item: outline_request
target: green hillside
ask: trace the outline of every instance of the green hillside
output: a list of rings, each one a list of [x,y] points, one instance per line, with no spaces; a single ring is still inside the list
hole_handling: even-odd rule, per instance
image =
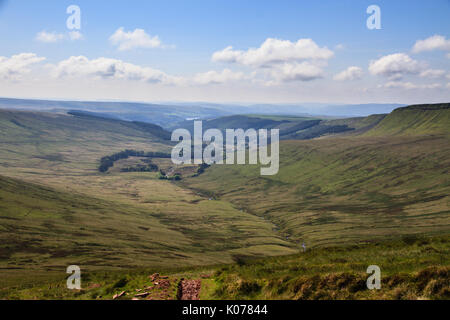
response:
[[[444,104],[424,105],[415,105],[396,109],[386,117],[377,125],[365,134],[368,136],[375,136],[398,135],[408,136],[415,135],[440,134],[450,134],[450,103],[442,103]]]
[[[289,241],[299,244],[305,241],[311,246],[322,246],[355,241],[359,239],[378,239],[410,234],[450,233],[450,182],[449,178],[450,158],[450,142],[446,131],[433,131],[429,128],[450,127],[447,108],[418,109],[414,107],[397,111],[386,117],[368,133],[379,130],[393,119],[401,120],[397,113],[405,112],[413,119],[431,118],[439,123],[434,126],[428,122],[426,126],[416,123],[416,127],[427,128],[420,132],[435,132],[435,135],[392,135],[377,137],[368,137],[364,135],[353,135],[305,141],[285,141],[280,144],[280,172],[274,176],[260,176],[259,166],[212,166],[200,177],[185,179],[182,184],[195,190],[206,190],[220,199],[229,201],[249,212],[264,217],[277,225],[280,231]]]
[[[171,148],[167,141],[149,132],[146,125],[101,118],[29,112],[0,111],[0,207],[1,235],[0,254],[1,282],[25,279],[27,274],[61,272],[69,263],[82,265],[86,270],[111,268],[116,269],[143,266],[198,265],[231,262],[235,255],[261,256],[287,254],[296,252],[292,245],[275,232],[273,224],[259,217],[242,212],[226,201],[213,200],[181,188],[166,180],[159,180],[157,172],[132,172],[124,173],[117,169],[107,173],[98,172],[100,159],[113,153],[129,149],[141,150],[147,152],[169,152]]]
[[[224,203],[212,203],[200,200],[185,207],[192,211],[178,220],[170,212],[170,207],[166,212],[157,210],[156,207],[133,205],[124,202],[101,199],[86,195],[68,193],[0,176],[0,227],[2,231],[0,235],[0,267],[8,269],[34,269],[44,271],[57,271],[73,262],[91,270],[100,269],[116,269],[121,267],[158,266],[169,266],[176,262],[191,265],[231,261],[232,254],[237,254],[241,248],[258,251],[258,245],[262,246],[266,245],[268,250],[279,248],[281,254],[286,244],[270,235],[270,226],[259,219],[245,216]],[[198,221],[195,226],[186,223],[196,219],[195,214],[209,222]],[[284,253],[295,252],[286,248]],[[169,207],[175,203],[165,202]]]
[[[233,115],[202,121],[204,131],[212,128],[216,128],[224,132],[227,129],[256,129],[280,129],[280,139],[285,140],[307,140],[330,135],[355,134],[360,134],[370,129],[380,122],[386,115],[374,115],[366,117],[360,117],[344,119],[324,119],[309,117],[303,117],[271,115]],[[193,132],[194,121],[183,121],[172,128],[184,128]]]

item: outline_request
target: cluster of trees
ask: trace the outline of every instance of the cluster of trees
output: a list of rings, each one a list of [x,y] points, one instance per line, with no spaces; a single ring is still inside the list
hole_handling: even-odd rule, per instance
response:
[[[109,156],[102,157],[100,161],[100,165],[98,169],[101,172],[105,172],[114,165],[114,162],[122,159],[126,159],[132,156],[138,157],[155,158],[171,158],[171,154],[168,154],[160,152],[149,152],[139,151],[129,149],[122,151]],[[154,170],[155,171],[158,169]]]
[[[139,164],[135,166],[131,167],[123,168],[122,167],[121,172],[154,172],[158,171],[158,166],[150,163],[150,164],[145,165],[141,165]]]
[[[159,170],[159,179],[166,180],[174,180],[176,181],[181,180],[181,175],[177,173],[170,177],[166,175],[166,173],[161,170],[160,171],[157,165],[151,162],[151,158],[171,158],[171,154],[168,154],[160,152],[149,152],[139,151],[129,149],[107,156],[101,158],[100,163],[98,170],[103,173],[108,171],[114,164],[114,162],[122,159],[126,159],[130,157],[137,157],[150,158],[141,160],[146,163],[145,165],[141,164],[134,166],[123,168],[122,167],[121,172],[156,172]],[[197,176],[203,173],[210,165],[203,163],[198,166],[196,173],[192,176]]]

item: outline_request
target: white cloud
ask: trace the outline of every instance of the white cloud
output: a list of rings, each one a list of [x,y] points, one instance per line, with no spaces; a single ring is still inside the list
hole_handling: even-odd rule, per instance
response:
[[[73,56],[60,62],[55,66],[53,66],[53,75],[56,77],[91,77],[107,79],[118,79],[142,81],[153,83],[174,84],[178,84],[183,81],[181,78],[168,75],[161,71],[147,67],[140,66],[125,62],[120,60],[101,57],[96,59],[90,60],[83,56]]]
[[[46,59],[43,57],[39,57],[33,53],[23,53],[14,55],[9,58],[7,57],[0,57],[0,77],[6,79],[17,79],[31,71],[29,68],[32,65],[40,62]]]
[[[450,89],[450,82],[448,82],[446,86],[446,88]]]
[[[282,40],[269,38],[258,48],[252,48],[247,50],[247,51],[235,50],[230,46],[220,51],[215,52],[212,57],[213,62],[220,62],[235,63],[255,67],[266,67],[278,64],[298,62],[306,60],[329,60],[334,54],[332,51],[325,47],[320,47],[311,39],[300,39],[296,42],[292,42],[288,40]]]
[[[323,70],[319,67],[313,64],[306,62],[300,63],[286,63],[280,66],[273,68],[270,72],[271,76],[275,79],[275,83],[279,84],[284,82],[303,81],[309,81],[324,77],[323,76]],[[271,84],[275,84],[272,81]]]
[[[152,37],[146,33],[143,29],[136,29],[132,31],[125,32],[123,27],[121,27],[115,31],[115,32],[110,38],[111,43],[117,46],[120,51],[130,50],[136,48],[157,48],[163,46],[158,36],[154,36]]]
[[[417,85],[410,82],[392,81],[378,87],[391,88],[397,88],[409,90],[416,89],[433,89],[442,88],[442,84],[438,83],[428,84]]]
[[[354,66],[350,66],[345,70],[339,73],[334,76],[334,80],[340,81],[353,80],[361,79],[361,78],[363,74],[363,70],[359,67]]]
[[[426,51],[441,50],[450,51],[450,40],[447,39],[443,36],[439,35],[435,35],[425,39],[416,41],[416,42],[412,50],[415,53]]]
[[[397,79],[401,78],[404,74],[416,74],[420,72],[423,68],[423,64],[422,64],[403,53],[398,53],[384,56],[377,60],[371,61],[369,67],[369,71],[374,75],[382,75],[393,79]]]
[[[60,40],[62,40],[64,39],[64,35],[60,33],[42,31],[37,34],[35,39],[40,42],[47,43],[54,43]]]
[[[439,78],[444,76],[446,72],[444,71],[446,70],[434,69],[427,69],[420,73],[421,78],[422,77],[431,78]]]
[[[229,69],[224,69],[222,72],[210,71],[203,73],[196,74],[193,79],[194,82],[200,84],[220,84],[228,82],[236,81],[244,79],[245,75],[241,72],[234,72]]]
[[[325,47],[320,47],[311,39],[300,39],[295,42],[284,40],[268,38],[257,48],[251,48],[245,51],[239,50],[235,50],[230,46],[220,51],[215,52],[212,56],[212,61],[219,62],[234,63],[254,68],[258,70],[262,70],[262,74],[271,78],[268,81],[264,80],[263,83],[271,85],[295,81],[309,81],[323,77],[323,72],[322,67],[327,64],[327,60],[334,56],[334,52]],[[254,71],[252,76],[257,76],[258,71]]]

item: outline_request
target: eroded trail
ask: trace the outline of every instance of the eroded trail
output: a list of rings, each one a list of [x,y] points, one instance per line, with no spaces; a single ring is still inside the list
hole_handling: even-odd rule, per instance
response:
[[[179,300],[199,300],[200,291],[201,287],[201,280],[184,280],[182,279],[179,283],[178,287],[177,298]]]

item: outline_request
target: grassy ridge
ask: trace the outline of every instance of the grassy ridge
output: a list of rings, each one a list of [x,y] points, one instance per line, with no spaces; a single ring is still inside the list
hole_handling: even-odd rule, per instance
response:
[[[406,107],[396,109],[371,130],[366,133],[367,136],[375,136],[398,135],[412,136],[436,134],[450,134],[450,103],[443,103],[445,104],[425,105],[417,105]]]

